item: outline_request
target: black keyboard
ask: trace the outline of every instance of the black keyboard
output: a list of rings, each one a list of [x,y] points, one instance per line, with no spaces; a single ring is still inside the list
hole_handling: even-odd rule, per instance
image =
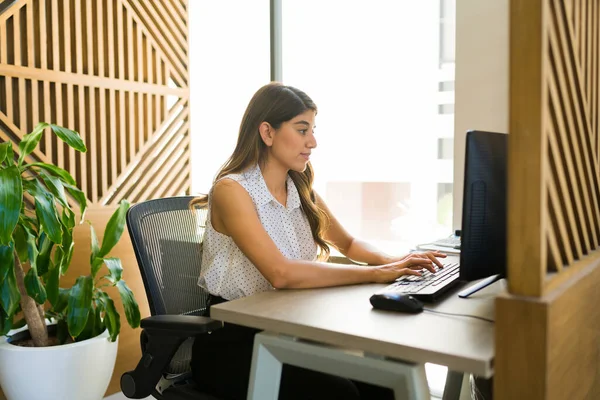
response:
[[[434,301],[458,283],[460,266],[458,262],[444,262],[444,268],[435,267],[437,272],[434,274],[427,270],[421,270],[422,276],[409,275],[405,275],[383,289],[378,293],[387,293],[391,292],[409,294],[423,301]]]

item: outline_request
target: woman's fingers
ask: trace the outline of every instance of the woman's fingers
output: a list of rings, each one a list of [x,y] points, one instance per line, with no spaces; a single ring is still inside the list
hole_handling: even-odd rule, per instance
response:
[[[421,257],[429,259],[432,262],[439,268],[443,268],[443,264],[438,260],[438,256],[440,258],[445,258],[448,256],[447,255],[438,251],[429,251],[427,252],[417,253],[413,253],[421,256]]]
[[[427,257],[435,264],[440,268],[443,268],[443,264],[436,258],[439,256],[433,253],[426,253]],[[445,255],[444,256],[445,258]]]
[[[415,268],[425,268],[434,274],[436,271],[431,260],[427,257],[423,257],[418,255],[414,255],[407,260],[403,262],[404,267],[412,269]]]
[[[403,272],[403,275],[411,275],[420,276],[422,275],[419,271],[411,269],[412,268],[405,268],[400,271]]]

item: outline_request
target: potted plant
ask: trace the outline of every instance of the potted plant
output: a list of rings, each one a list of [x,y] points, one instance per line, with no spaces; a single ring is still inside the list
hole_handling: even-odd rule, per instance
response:
[[[128,202],[123,200],[108,222],[101,245],[91,225],[91,250],[89,275],[78,277],[74,285],[68,288],[61,287],[60,281],[70,265],[74,247],[73,234],[76,216],[67,195],[79,206],[82,223],[87,205],[86,197],[68,172],[54,165],[40,162],[27,163],[25,159],[37,147],[42,135],[47,128],[76,151],[87,152],[86,147],[77,132],[53,124],[41,123],[19,143],[19,157],[15,160],[11,142],[0,143],[0,335],[6,335],[0,342],[0,384],[9,399],[98,399],[103,397],[114,367],[120,323],[120,318],[113,300],[104,290],[110,285],[117,288],[124,306],[127,322],[134,328],[140,325],[140,313],[133,294],[122,279],[122,266],[119,258],[111,258],[107,255],[119,240],[124,229]],[[34,347],[17,346],[24,343]]]

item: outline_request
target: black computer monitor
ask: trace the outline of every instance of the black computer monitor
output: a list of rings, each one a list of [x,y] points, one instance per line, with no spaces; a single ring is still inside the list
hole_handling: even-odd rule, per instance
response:
[[[468,288],[459,294],[460,297],[466,297],[506,276],[507,208],[507,168],[508,134],[479,131],[468,131],[466,141],[461,237],[460,279],[466,281],[488,278],[477,285]]]

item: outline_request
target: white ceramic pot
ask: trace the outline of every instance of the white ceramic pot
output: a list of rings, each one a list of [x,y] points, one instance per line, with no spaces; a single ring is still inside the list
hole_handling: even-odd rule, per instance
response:
[[[108,331],[106,330],[101,334],[94,338],[71,344],[39,348],[21,347],[7,343],[7,336],[0,336],[0,385],[8,400],[99,400],[103,398],[111,378],[116,360],[118,341],[110,342]]]

